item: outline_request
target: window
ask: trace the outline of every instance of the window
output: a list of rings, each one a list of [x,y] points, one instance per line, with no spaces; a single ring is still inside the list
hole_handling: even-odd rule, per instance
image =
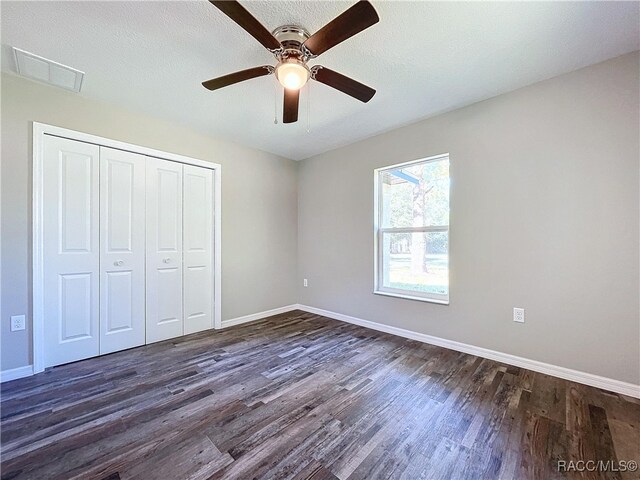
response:
[[[449,155],[438,156],[375,170],[376,205],[375,232],[376,257],[375,293],[449,304]]]

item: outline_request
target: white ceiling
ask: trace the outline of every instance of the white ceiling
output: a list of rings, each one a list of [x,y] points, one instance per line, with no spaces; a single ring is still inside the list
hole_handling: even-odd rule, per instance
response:
[[[13,60],[7,53],[9,44],[87,72],[81,95],[176,121],[199,131],[295,159],[301,159],[443,112],[503,93],[551,77],[639,49],[639,2],[414,2],[373,1],[381,22],[322,55],[315,61],[376,88],[378,93],[367,105],[316,82],[311,87],[311,131],[307,134],[307,101],[303,92],[298,124],[274,124],[274,77],[262,77],[209,93],[199,83],[213,77],[274,61],[272,57],[259,43],[205,0],[178,2],[1,2],[2,16],[3,70],[14,70]],[[255,2],[245,0],[244,4],[269,30],[286,23],[300,24],[312,33],[350,6],[354,2],[285,1]],[[278,117],[281,113],[281,97],[278,101]]]

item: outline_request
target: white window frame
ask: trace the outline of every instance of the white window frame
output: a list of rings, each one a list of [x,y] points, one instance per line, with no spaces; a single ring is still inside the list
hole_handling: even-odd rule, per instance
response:
[[[387,233],[443,232],[448,232],[447,255],[450,263],[450,224],[445,226],[410,227],[396,228],[382,228],[383,198],[382,191],[382,175],[387,171],[418,164],[440,161],[444,159],[450,159],[449,153],[428,157],[374,169],[374,289],[373,294],[383,295],[444,305],[449,305],[450,299],[450,285],[447,295],[422,292],[385,287],[383,282],[382,241],[382,234]]]

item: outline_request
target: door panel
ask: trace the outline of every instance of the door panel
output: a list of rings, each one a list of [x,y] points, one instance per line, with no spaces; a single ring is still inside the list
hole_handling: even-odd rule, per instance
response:
[[[99,355],[99,146],[46,135],[44,141],[43,239],[44,243],[44,366],[48,367]]]
[[[134,273],[130,270],[126,271],[116,271],[106,272],[102,280],[106,282],[103,289],[103,298],[105,307],[104,326],[103,331],[106,336],[125,331],[129,332],[135,328],[136,321],[142,320],[144,329],[144,318],[135,318],[133,313],[134,311],[134,297],[133,293]]]
[[[209,169],[187,165],[183,166],[184,181],[184,326],[185,334],[192,333],[207,329],[213,328],[213,187],[213,171]]]
[[[58,277],[60,282],[59,286],[60,326],[60,342],[62,343],[87,339],[91,339],[92,333],[92,299],[93,277],[95,276],[90,273],[84,273],[82,274],[62,274]]]
[[[133,251],[134,235],[133,229],[134,221],[134,206],[135,200],[139,199],[139,193],[144,191],[144,163],[144,157],[139,158],[135,155],[124,152],[111,151],[105,148],[101,148],[101,163],[106,171],[106,177],[104,187],[105,194],[102,198],[106,220],[105,253],[129,252]],[[140,168],[143,172],[142,181],[137,178],[140,174]]]
[[[181,228],[181,216],[182,212],[181,201],[181,197],[182,193],[181,186],[182,179],[180,170],[170,170],[168,169],[182,166],[168,162],[168,166],[161,167],[156,169],[153,175],[156,181],[157,187],[157,194],[155,198],[155,206],[157,217],[157,228],[155,236],[157,239],[157,247],[158,251],[171,253],[175,254],[181,250],[182,233]]]
[[[181,313],[182,307],[182,298],[175,294],[182,291],[181,278],[180,272],[178,268],[167,268],[163,267],[158,269],[157,280],[157,287],[158,297],[157,301],[158,309],[158,324],[165,325],[170,323],[179,324],[183,321]]]
[[[183,210],[182,199],[182,165],[173,162],[147,157],[146,173],[147,183],[147,221],[146,226],[147,236],[146,263],[147,277],[147,293],[146,342],[150,343],[183,335],[183,324],[182,227],[182,214]]]
[[[95,220],[92,205],[94,200],[92,189],[94,188],[93,179],[97,172],[93,164],[94,158],[75,152],[60,151],[59,165],[59,187],[58,194],[60,206],[58,213],[60,229],[60,253],[83,252],[92,252],[92,228]]]
[[[100,183],[101,207],[100,219],[101,225],[101,290],[100,353],[104,354],[145,344],[145,184],[146,173],[144,156],[124,151],[100,147],[100,157],[101,179]]]

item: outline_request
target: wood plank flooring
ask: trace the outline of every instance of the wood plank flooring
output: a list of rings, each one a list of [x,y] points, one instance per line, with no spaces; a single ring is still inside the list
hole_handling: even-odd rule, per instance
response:
[[[220,331],[202,333],[50,369],[41,374],[3,384],[1,396],[2,479],[249,479],[254,478],[277,479],[473,479],[638,478],[638,472],[558,472],[558,460],[640,461],[640,401],[461,353],[400,338],[300,311],[296,311]]]

